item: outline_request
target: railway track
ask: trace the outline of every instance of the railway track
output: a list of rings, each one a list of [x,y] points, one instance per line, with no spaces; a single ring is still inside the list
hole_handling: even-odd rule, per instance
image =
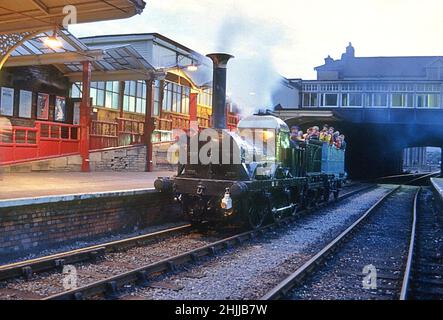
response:
[[[190,224],[179,226],[139,236],[92,246],[43,257],[14,263],[0,266],[0,281],[4,281],[12,278],[23,277],[30,279],[36,274],[56,269],[61,269],[66,265],[70,265],[90,261],[94,261],[106,254],[130,249],[136,246],[142,246],[156,239],[174,234],[191,231],[192,227]]]
[[[22,277],[30,279],[37,274],[54,270],[60,270],[66,265],[88,262],[93,262],[107,254],[124,251],[139,246],[143,246],[161,238],[191,232],[193,229],[191,223],[179,226],[170,228],[138,236],[110,242],[85,247],[63,252],[28,260],[16,262],[10,264],[0,265],[0,281],[3,281],[15,278]],[[360,192],[371,186],[367,184],[357,183],[353,183],[346,186],[346,189],[354,189]],[[350,192],[347,194],[351,195],[354,193]]]
[[[104,278],[72,290],[47,296],[42,300],[53,300],[88,299],[96,297],[116,298],[120,291],[130,285],[146,285],[150,279],[154,276],[176,270],[176,268],[185,264],[198,262],[200,258],[213,256],[220,252],[266,233],[294,221],[295,217],[291,217],[277,224],[269,225],[257,230],[235,235],[211,243],[181,254],[163,259],[159,259],[142,267],[132,269],[114,276]],[[179,227],[170,229],[147,235],[77,250],[46,257],[18,263],[12,265],[0,267],[0,279],[12,279],[18,277],[24,277],[28,279],[32,279],[33,274],[61,268],[65,266],[87,261],[93,262],[108,253],[122,251],[145,244],[159,237],[171,235],[178,232],[188,232],[191,228],[190,224]],[[355,232],[372,213],[368,212],[356,222],[349,234],[345,235],[327,250],[328,252],[321,255],[320,260],[305,264],[296,273],[303,269],[307,269],[303,275],[296,276],[297,280],[289,280],[292,276],[287,279],[275,289],[273,294],[269,293],[262,298],[267,299],[287,297],[288,292],[301,283],[300,281],[308,276],[322,260],[327,259],[328,254],[335,251],[340,244],[348,242],[349,235]],[[409,261],[405,270],[403,290],[400,295],[404,299],[417,296],[410,288],[417,278],[413,276],[414,264],[414,251],[409,249]],[[341,200],[374,187],[370,185],[363,185],[356,183],[351,186],[356,189],[340,197]],[[399,190],[395,190],[379,201],[370,211],[374,210],[383,204],[385,200]],[[391,280],[399,278],[397,273],[394,277],[382,273],[382,276]],[[415,196],[415,208],[417,203],[418,192]],[[416,246],[412,240],[410,249]],[[307,210],[299,213],[306,214]],[[383,295],[385,299],[389,295]]]
[[[291,217],[279,223],[266,226],[261,229],[242,233],[222,239],[175,256],[168,257],[165,259],[154,259],[154,261],[142,267],[135,266],[128,271],[121,272],[115,276],[108,277],[104,276],[97,281],[92,282],[73,290],[45,296],[43,300],[72,299],[87,299],[96,296],[114,297],[120,289],[124,288],[127,284],[144,284],[153,275],[174,270],[177,266],[194,261],[198,261],[201,257],[213,255],[220,251],[239,244],[259,236],[270,230],[272,230],[293,221],[297,217]],[[126,243],[126,240],[122,240],[116,247],[108,246],[100,246],[92,248],[83,249],[78,252],[71,252],[62,254],[48,258],[42,258],[32,262],[23,262],[9,268],[9,275],[3,277],[6,278],[20,276],[23,282],[23,275],[27,276],[27,272],[22,269],[30,266],[32,272],[49,270],[51,267],[60,269],[60,265],[67,265],[67,261],[75,261],[76,257],[89,259],[90,252],[101,250],[101,252],[106,253],[106,251],[124,250],[125,246],[135,247],[141,241],[133,239],[130,243]],[[374,187],[370,185],[366,185],[358,189],[348,192],[340,197],[341,200]],[[65,259],[62,264],[54,262],[61,258]],[[299,214],[305,214],[311,211],[304,211]],[[41,297],[34,296],[33,299],[41,299]],[[183,226],[184,231],[190,226]],[[93,254],[95,260],[98,254]],[[170,230],[164,232],[174,232],[176,231]],[[162,231],[158,234],[165,234]],[[46,264],[48,267],[43,268]]]
[[[408,292],[411,266],[410,257],[414,247],[417,197],[420,190],[410,187],[399,186],[381,199],[373,206],[358,220],[277,286],[262,297],[263,300],[280,299],[400,299]],[[366,288],[362,282],[367,277]]]
[[[405,174],[389,176],[378,178],[373,182],[380,183],[402,184],[404,185],[426,185],[429,183],[429,179],[433,177],[436,177],[440,175],[440,171],[434,171],[436,172],[426,173],[421,173]]]
[[[402,293],[402,299],[407,300],[443,300],[443,216],[441,212],[434,201],[432,190],[424,187],[417,198],[417,214],[416,218],[417,222],[414,243],[412,243],[408,259],[408,265],[409,271],[405,276],[405,282],[407,285]]]

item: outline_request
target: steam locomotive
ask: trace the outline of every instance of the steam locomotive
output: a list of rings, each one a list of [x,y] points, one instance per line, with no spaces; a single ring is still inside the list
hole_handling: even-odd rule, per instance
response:
[[[187,135],[182,151],[186,154],[181,159],[176,177],[170,178],[158,178],[154,185],[158,191],[171,193],[181,205],[184,215],[192,222],[197,224],[206,221],[233,221],[246,224],[251,228],[259,228],[269,219],[277,221],[289,215],[295,215],[299,209],[315,207],[320,202],[329,200],[332,193],[336,199],[346,179],[344,167],[344,151],[315,140],[296,143],[290,142],[290,131],[288,125],[280,119],[269,115],[256,115],[245,118],[239,122],[237,131],[232,132],[225,129],[226,83],[226,64],[232,56],[224,54],[207,55],[214,61],[214,83],[213,112],[215,128],[211,136]]]

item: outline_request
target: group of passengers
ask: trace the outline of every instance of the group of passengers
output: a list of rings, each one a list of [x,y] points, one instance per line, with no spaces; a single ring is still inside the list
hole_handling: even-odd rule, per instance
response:
[[[346,146],[345,135],[340,133],[339,131],[335,131],[334,127],[324,124],[322,131],[318,126],[310,127],[305,134],[298,126],[291,126],[291,142],[295,143],[313,140],[320,141],[341,150],[345,150]]]

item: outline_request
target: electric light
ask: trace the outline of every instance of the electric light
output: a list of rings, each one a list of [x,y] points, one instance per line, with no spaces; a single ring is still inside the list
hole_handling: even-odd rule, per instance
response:
[[[197,71],[198,69],[198,67],[196,65],[192,64],[193,65],[189,65],[187,68],[188,71],[193,72]]]
[[[55,50],[60,48],[63,47],[63,43],[57,38],[57,34],[55,29],[53,35],[48,37],[44,39],[43,43],[48,47]]]

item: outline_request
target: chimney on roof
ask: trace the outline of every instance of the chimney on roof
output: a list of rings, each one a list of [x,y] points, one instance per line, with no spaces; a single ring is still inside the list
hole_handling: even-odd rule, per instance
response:
[[[346,51],[342,56],[342,60],[348,60],[354,58],[355,58],[355,51],[354,47],[353,47],[351,42],[349,42],[349,44],[346,49]]]
[[[325,60],[325,65],[327,65],[335,61],[334,60],[334,59],[330,57],[332,56],[328,55],[324,60]]]

